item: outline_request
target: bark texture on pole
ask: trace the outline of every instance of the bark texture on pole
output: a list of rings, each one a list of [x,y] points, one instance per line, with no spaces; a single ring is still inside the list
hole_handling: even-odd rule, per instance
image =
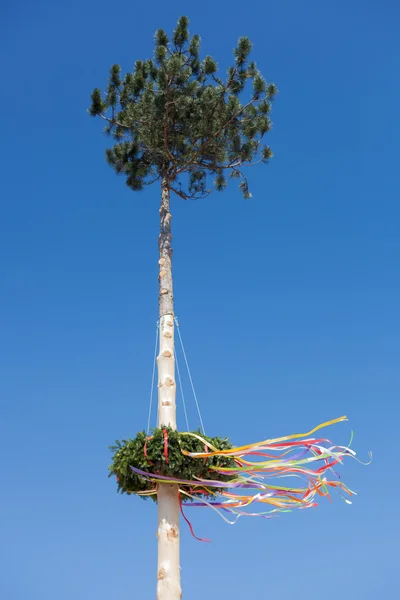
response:
[[[160,318],[165,316],[174,314],[174,305],[172,275],[172,245],[171,224],[170,201],[170,193],[167,178],[162,178],[162,193],[160,211],[159,260],[159,314]]]
[[[157,359],[158,371],[158,427],[165,425],[176,429],[176,393],[174,343],[174,309],[172,275],[171,217],[170,210],[170,196],[167,179],[163,178],[162,183],[162,194],[160,210],[159,261],[159,297],[160,341],[159,354]],[[157,493],[158,499],[158,529],[157,533],[158,545],[157,600],[179,600],[182,596],[180,580],[180,561],[179,518],[180,514],[178,485],[159,484]]]

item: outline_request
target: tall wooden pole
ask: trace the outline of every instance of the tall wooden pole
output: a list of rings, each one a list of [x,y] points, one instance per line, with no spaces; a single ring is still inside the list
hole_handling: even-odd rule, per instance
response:
[[[162,190],[160,213],[159,260],[159,300],[160,338],[159,354],[157,359],[158,373],[158,427],[168,426],[176,430],[176,391],[174,345],[174,300],[173,296],[170,194],[167,177],[163,177],[161,186]],[[157,492],[158,504],[158,528],[157,535],[158,543],[157,600],[179,600],[182,596],[180,580],[180,547],[179,526],[180,514],[178,485],[159,484]]]

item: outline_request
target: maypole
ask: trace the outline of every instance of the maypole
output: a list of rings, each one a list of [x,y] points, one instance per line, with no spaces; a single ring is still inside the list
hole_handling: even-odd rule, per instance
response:
[[[159,240],[159,354],[157,359],[158,373],[158,428],[167,426],[176,431],[176,392],[174,338],[174,307],[172,269],[171,221],[170,204],[170,193],[167,176],[164,176],[161,181],[160,229]],[[180,514],[179,499],[179,486],[171,483],[159,483],[157,487],[158,515],[158,528],[157,532],[158,548],[157,595],[158,600],[177,600],[181,597],[180,572],[180,543],[179,518]]]
[[[197,508],[210,508],[231,524],[243,516],[270,519],[283,512],[317,506],[317,499],[336,491],[349,503],[352,492],[340,479],[336,469],[345,457],[355,458],[355,452],[346,446],[333,444],[319,433],[322,428],[347,420],[344,416],[324,423],[303,434],[293,434],[236,447],[225,437],[208,437],[199,431],[177,432],[174,333],[175,322],[172,269],[171,216],[171,194],[176,199],[203,199],[214,190],[223,191],[231,178],[239,180],[239,187],[245,199],[251,199],[245,167],[268,162],[273,153],[263,138],[271,130],[270,110],[277,91],[274,84],[266,82],[254,62],[249,59],[253,45],[247,37],[240,38],[233,52],[233,63],[225,76],[219,76],[217,62],[209,54],[200,60],[200,36],[189,36],[188,17],[181,17],[170,39],[162,29],[156,31],[153,59],[135,61],[134,69],[121,79],[119,65],[112,65],[105,94],[96,87],[91,96],[90,114],[101,118],[106,124],[105,133],[113,138],[113,146],[105,151],[107,162],[135,193],[156,182],[161,185],[159,250],[159,307],[158,414],[157,426],[151,433],[142,431],[134,437],[114,445],[110,475],[116,476],[120,492],[149,498],[158,503],[158,545],[157,600],[179,600],[181,596],[179,556],[179,520],[181,512],[194,536],[193,528],[183,509],[183,504]]]

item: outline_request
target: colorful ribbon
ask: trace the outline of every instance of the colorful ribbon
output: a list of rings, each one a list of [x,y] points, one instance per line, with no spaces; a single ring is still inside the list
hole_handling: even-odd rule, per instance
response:
[[[188,432],[181,434],[197,438],[204,444],[205,452],[193,453],[182,450],[183,454],[192,458],[205,459],[215,456],[233,457],[235,464],[233,468],[210,467],[216,472],[230,477],[227,482],[197,478],[190,481],[146,472],[131,466],[134,472],[145,479],[154,483],[154,489],[141,495],[156,494],[156,485],[161,482],[187,486],[191,486],[190,493],[180,489],[180,504],[183,517],[187,522],[192,534],[196,539],[191,524],[183,513],[181,493],[194,501],[187,506],[212,508],[228,523],[233,524],[242,516],[270,518],[280,512],[288,512],[294,509],[303,509],[317,506],[317,496],[330,498],[330,490],[337,490],[346,503],[352,504],[345,496],[356,495],[340,479],[338,473],[333,469],[347,457],[357,460],[355,452],[348,447],[332,445],[328,439],[309,437],[322,428],[345,421],[346,416],[324,423],[304,434],[295,434],[234,448],[227,450],[218,450],[199,434]],[[301,481],[297,487],[276,480],[294,478]],[[168,458],[168,438],[164,437],[164,453]],[[223,513],[233,514],[233,520],[229,520]],[[211,497],[204,498],[210,491]],[[266,512],[266,505],[270,507]]]

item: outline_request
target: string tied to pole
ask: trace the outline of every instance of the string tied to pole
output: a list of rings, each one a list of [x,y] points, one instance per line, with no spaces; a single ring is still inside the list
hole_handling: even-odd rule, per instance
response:
[[[188,361],[187,356],[180,329],[178,318],[175,315],[174,319],[176,326],[180,343],[189,379],[193,395],[195,402],[198,415],[202,431],[204,435],[206,434],[202,417],[199,404],[192,377]]]
[[[154,388],[155,376],[155,371],[157,355],[157,350],[159,335],[159,321],[157,321],[156,326],[156,334],[155,339],[154,354],[152,372],[151,384],[149,404],[148,418],[147,429],[147,434],[149,434],[150,430],[151,414]]]
[[[187,373],[193,395],[201,429],[204,435],[206,434],[203,420],[198,399],[193,380],[182,335],[177,317],[174,317],[174,321],[176,325],[176,329],[178,333],[179,342]],[[159,343],[160,333],[160,322],[157,320],[152,372],[151,381],[149,403],[147,430],[148,435],[150,432],[151,418],[152,414],[153,398],[155,386],[155,380],[157,357],[157,348]],[[178,354],[176,351],[174,355],[180,394],[182,399],[182,403],[187,431],[190,431],[187,407],[182,380],[182,373],[180,367],[180,363],[178,359]]]

